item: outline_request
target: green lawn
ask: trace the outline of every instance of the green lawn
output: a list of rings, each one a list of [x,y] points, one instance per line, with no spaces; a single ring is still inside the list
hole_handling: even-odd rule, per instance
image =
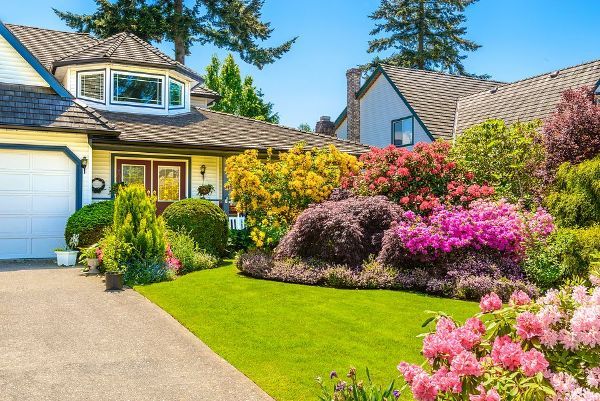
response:
[[[216,352],[241,371],[277,400],[316,400],[317,388],[313,378],[317,376],[327,376],[332,369],[343,373],[351,366],[356,366],[361,374],[368,365],[375,382],[385,384],[397,377],[396,365],[402,360],[420,362],[421,339],[416,336],[422,332],[421,324],[426,318],[425,310],[443,310],[462,320],[478,309],[475,303],[431,297],[419,294],[381,290],[344,290],[296,285],[254,279],[239,275],[232,264],[220,268],[188,274],[174,281],[134,288],[139,292],[167,311]]]

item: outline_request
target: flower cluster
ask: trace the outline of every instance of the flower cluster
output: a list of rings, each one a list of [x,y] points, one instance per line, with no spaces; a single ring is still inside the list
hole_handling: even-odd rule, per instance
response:
[[[340,185],[342,177],[358,173],[360,164],[355,157],[339,151],[332,145],[321,149],[317,148],[307,149],[302,144],[298,144],[289,151],[280,153],[278,159],[274,159],[269,150],[266,161],[261,160],[256,150],[250,150],[227,159],[226,170],[228,181],[227,186],[230,191],[230,196],[239,211],[247,214],[247,223],[251,229],[251,236],[257,247],[273,247],[299,214],[310,204],[320,202],[328,198],[334,188]]]
[[[411,211],[407,211],[395,230],[402,243],[403,247],[411,254],[432,259],[459,249],[476,249],[487,248],[496,250],[519,259],[523,256],[526,244],[537,238],[545,238],[553,231],[554,227],[552,217],[541,208],[534,213],[521,210],[518,206],[509,203],[503,200],[496,202],[478,200],[473,202],[467,207],[458,206],[454,207],[441,206],[434,209],[430,215],[426,217],[419,216]]]
[[[501,299],[495,294],[489,294],[482,298],[480,305],[481,313],[469,319],[461,326],[447,316],[437,317],[436,329],[423,339],[423,356],[427,359],[428,368],[402,362],[398,368],[411,390],[415,399],[421,401],[459,400],[464,401],[536,400],[559,401],[600,401],[600,288],[596,287],[589,289],[582,286],[567,286],[560,290],[552,290],[535,302],[522,292],[515,292],[510,298],[509,304],[503,307]]]
[[[474,177],[471,173],[462,171],[448,156],[451,144],[441,141],[436,141],[430,144],[422,143],[416,144],[413,150],[391,146],[381,149],[374,148],[359,158],[365,168],[358,174],[352,175],[344,181],[344,186],[352,189],[359,194],[366,195],[383,195],[411,210],[421,212],[427,212],[443,204],[464,204],[476,199],[488,197],[494,193],[494,188],[474,182]]]
[[[165,262],[167,268],[171,270],[177,274],[181,271],[182,267],[182,264],[180,260],[175,257],[173,253],[170,245],[167,245],[166,251]]]

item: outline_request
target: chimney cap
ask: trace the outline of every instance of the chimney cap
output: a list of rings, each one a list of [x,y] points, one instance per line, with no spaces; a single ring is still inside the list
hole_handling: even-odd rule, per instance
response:
[[[320,121],[331,121],[331,117],[329,116],[321,116],[320,119]]]

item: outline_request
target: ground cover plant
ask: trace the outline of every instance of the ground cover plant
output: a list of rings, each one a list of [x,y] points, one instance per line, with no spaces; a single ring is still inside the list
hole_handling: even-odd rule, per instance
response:
[[[332,369],[342,372],[349,366],[356,366],[362,373],[367,365],[372,370],[374,383],[388,383],[390,378],[399,376],[394,367],[400,359],[421,364],[420,339],[416,336],[422,332],[421,323],[427,316],[425,310],[444,310],[462,320],[478,310],[476,303],[438,298],[420,294],[380,290],[343,290],[252,279],[236,273],[236,268],[229,264],[220,268],[191,273],[172,281],[134,288],[173,316],[211,348],[279,401],[314,401],[319,391],[315,376],[327,377]]]

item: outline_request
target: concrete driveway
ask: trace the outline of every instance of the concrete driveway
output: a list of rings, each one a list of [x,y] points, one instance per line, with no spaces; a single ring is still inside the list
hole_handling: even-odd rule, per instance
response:
[[[272,400],[250,380],[213,352],[169,315],[134,291],[105,292],[102,278],[82,276],[77,268],[57,268],[50,262],[0,262],[0,400],[123,400],[192,400],[263,401]]]

